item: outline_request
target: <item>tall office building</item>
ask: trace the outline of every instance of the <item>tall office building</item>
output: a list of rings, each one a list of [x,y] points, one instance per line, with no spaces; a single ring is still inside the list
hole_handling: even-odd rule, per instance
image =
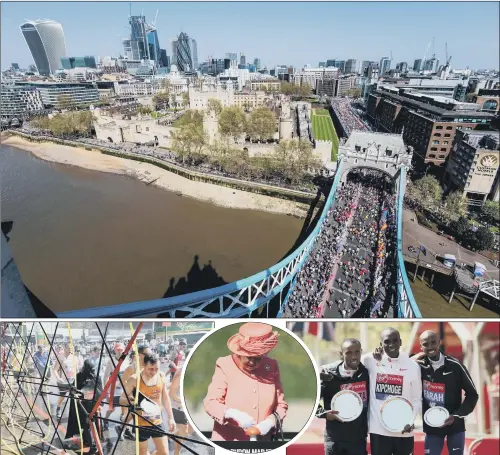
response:
[[[146,25],[146,21],[144,16],[130,16],[129,21],[131,33],[130,36],[130,44],[132,56],[132,60],[150,60],[148,39],[147,34]]]
[[[380,61],[379,68],[379,72],[380,76],[384,75],[384,74],[388,73],[391,68],[391,64],[392,62],[390,58],[388,57],[382,57],[382,58]]]
[[[161,51],[159,42],[156,28],[149,26],[147,32],[147,39],[149,50],[149,59],[155,61],[156,66],[158,67],[162,66],[161,61]]]
[[[348,59],[345,64],[345,74],[351,74],[356,72],[356,59]]]
[[[173,57],[175,59],[175,63],[177,67],[180,72],[189,71],[193,70],[192,45],[192,41],[186,33],[182,32],[178,35],[177,40],[173,41],[172,45]]]
[[[190,43],[192,62],[192,70],[197,70],[199,65],[198,63],[197,44],[196,40],[194,39],[190,39]]]
[[[368,75],[366,73],[369,66],[371,62],[369,61],[362,61],[360,70],[360,74],[364,76]]]
[[[245,54],[241,53],[240,56],[240,65],[245,66],[246,64],[246,58]]]
[[[436,59],[434,55],[432,58],[425,60],[424,65],[424,71],[430,71],[431,73],[435,73],[438,71],[439,65],[439,59]]]
[[[414,71],[419,72],[422,70],[422,59],[416,59],[414,60],[413,69]]]
[[[402,73],[406,73],[408,69],[408,65],[407,62],[399,62],[396,66],[396,70]]]
[[[61,67],[67,70],[77,68],[97,68],[95,57],[91,56],[86,56],[82,57],[61,57]]]
[[[254,60],[254,64],[255,68],[257,71],[261,69],[261,62],[260,58],[256,57]]]
[[[23,35],[29,48],[38,71],[39,75],[49,75],[61,68],[61,58],[66,56],[66,50],[64,34],[62,25],[52,20],[45,20],[28,21],[22,24],[20,28]]]

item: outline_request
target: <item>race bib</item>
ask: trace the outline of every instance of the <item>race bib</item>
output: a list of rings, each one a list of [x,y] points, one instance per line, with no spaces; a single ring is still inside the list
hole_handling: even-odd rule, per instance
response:
[[[402,396],[403,386],[404,377],[400,375],[390,374],[385,374],[377,373],[375,388],[376,399],[385,401],[387,399],[395,396],[398,397]]]
[[[424,400],[429,407],[435,406],[439,406],[444,407],[445,384],[441,383],[436,383],[424,380],[423,383],[423,394]]]
[[[143,418],[153,422],[161,420],[161,408],[155,404],[151,402],[147,401],[143,401],[141,405],[142,409],[143,409],[142,414]]]
[[[345,384],[342,384],[340,387],[341,390],[350,390],[359,394],[363,402],[363,407],[367,407],[367,388],[366,381],[360,381],[362,382],[357,382]]]

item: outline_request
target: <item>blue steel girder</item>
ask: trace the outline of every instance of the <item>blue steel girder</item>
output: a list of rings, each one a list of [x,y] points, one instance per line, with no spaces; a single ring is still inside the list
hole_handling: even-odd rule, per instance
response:
[[[180,317],[192,318],[197,317],[213,318],[220,317],[235,318],[249,316],[255,311],[266,309],[273,298],[280,295],[280,315],[295,283],[294,279],[306,261],[317,237],[321,231],[326,216],[336,196],[336,190],[341,178],[343,162],[339,160],[332,186],[317,224],[311,233],[297,249],[278,263],[266,270],[244,279],[218,287],[173,297],[130,303],[83,309],[57,313],[58,318],[126,318],[154,316],[160,314],[167,315],[171,318]],[[403,317],[421,317],[411,291],[404,266],[401,247],[402,217],[402,202],[405,185],[405,171],[402,169],[398,191],[397,219],[398,223],[397,235],[398,239],[398,295],[399,315]],[[284,303],[282,300],[282,291],[291,283]]]

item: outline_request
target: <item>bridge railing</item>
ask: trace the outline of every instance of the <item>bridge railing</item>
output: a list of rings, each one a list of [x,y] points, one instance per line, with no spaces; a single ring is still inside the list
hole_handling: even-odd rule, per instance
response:
[[[421,318],[422,316],[415,300],[407,275],[403,255],[402,241],[403,225],[403,203],[406,184],[406,170],[403,166],[400,171],[397,199],[396,213],[397,217],[397,289],[398,311],[398,317],[403,318]]]
[[[289,255],[278,263],[266,270],[246,278],[219,287],[178,296],[146,301],[83,309],[57,313],[58,318],[125,318],[154,316],[160,314],[168,314],[169,318],[190,317],[202,317],[209,318],[222,317],[233,318],[249,316],[255,311],[266,312],[262,317],[268,316],[270,300],[279,295],[280,301],[280,310],[283,305],[282,292],[291,282],[306,260],[317,236],[321,230],[329,209],[336,196],[336,192],[342,173],[342,162],[339,161],[333,183],[320,217],[315,227],[304,242]]]

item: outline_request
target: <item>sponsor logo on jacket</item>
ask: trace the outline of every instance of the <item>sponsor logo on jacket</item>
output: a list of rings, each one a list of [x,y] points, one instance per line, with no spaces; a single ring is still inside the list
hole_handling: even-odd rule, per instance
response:
[[[367,386],[366,381],[362,381],[360,382],[356,382],[344,384],[343,383],[340,387],[341,390],[350,390],[359,394],[363,402],[363,406],[366,407],[367,405]]]
[[[445,383],[437,383],[429,381],[423,380],[423,397],[428,406],[444,406],[445,387]]]
[[[396,396],[402,396],[404,377],[400,375],[390,374],[385,374],[377,373],[375,388],[375,395],[378,400],[385,400],[391,397]]]

